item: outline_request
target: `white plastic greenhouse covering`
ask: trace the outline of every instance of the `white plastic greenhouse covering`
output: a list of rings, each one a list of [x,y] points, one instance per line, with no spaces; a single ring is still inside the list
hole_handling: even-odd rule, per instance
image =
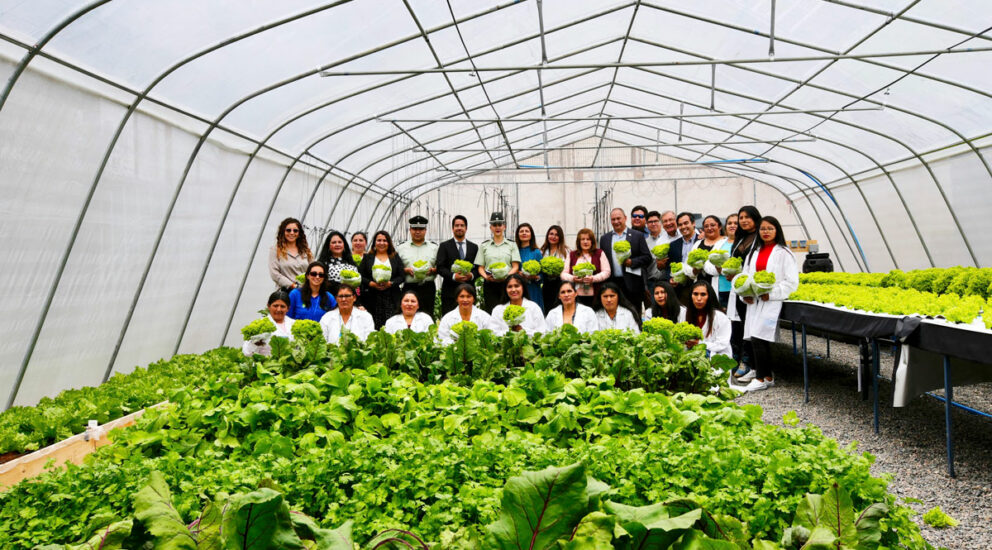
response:
[[[0,0],[0,177],[4,313],[0,326],[0,389],[6,405],[32,404],[65,388],[99,384],[110,375],[180,352],[196,352],[239,341],[238,328],[255,316],[273,287],[265,261],[281,218],[300,217],[314,248],[328,229],[406,231],[401,221],[414,211],[432,214],[431,238],[441,239],[453,213],[472,212],[472,238],[484,238],[484,219],[493,208],[508,208],[513,222],[564,223],[570,235],[584,225],[604,229],[602,209],[609,202],[628,208],[637,202],[722,215],[750,202],[782,218],[792,238],[816,239],[845,271],[990,264],[992,253],[990,134],[992,130],[992,10],[981,0],[837,0],[577,1],[374,0],[323,2],[308,0]]]

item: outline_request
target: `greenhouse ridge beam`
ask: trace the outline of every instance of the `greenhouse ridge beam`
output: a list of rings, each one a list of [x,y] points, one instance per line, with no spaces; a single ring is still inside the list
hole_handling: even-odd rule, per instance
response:
[[[787,57],[772,59],[766,58],[749,58],[714,60],[640,62],[592,63],[554,65],[527,65],[480,67],[476,69],[461,67],[413,69],[337,71],[323,70],[318,73],[322,77],[365,76],[398,75],[403,74],[465,73],[478,71],[488,72],[585,69],[662,67],[707,65],[705,66],[829,61],[848,60],[865,60],[885,58],[987,52],[992,51],[991,47],[925,50],[896,52],[881,52],[862,54],[842,54]]]
[[[673,143],[659,142],[647,144],[624,145],[618,146],[602,146],[601,149],[616,149],[639,148],[646,149],[660,147],[716,145],[733,144],[739,145],[746,144],[792,143],[815,142],[816,138],[800,139],[785,138],[776,140],[754,140],[718,141],[677,142]],[[596,146],[574,146],[564,145],[557,147],[514,147],[515,151],[562,151],[596,149]],[[480,149],[467,148],[437,149],[415,148],[412,152],[435,153],[466,152],[506,151],[498,148]],[[551,119],[557,121],[577,119]]]
[[[617,58],[617,63],[623,62],[623,56],[627,48],[640,5],[640,0],[637,0],[621,42],[621,48]],[[599,112],[599,117],[603,117],[605,111],[616,85],[619,72],[619,68],[614,68],[606,94],[604,101]],[[602,145],[605,135],[610,123],[607,119],[603,126],[603,132],[600,138],[598,145]],[[590,164],[595,165],[601,150],[597,149]],[[599,121],[597,121],[594,131],[594,135],[598,133]],[[550,170],[548,170],[548,175],[550,175]]]
[[[376,122],[393,123],[426,123],[449,122],[466,123],[470,122],[487,123],[536,122],[547,120],[554,121],[598,121],[614,119],[619,120],[643,120],[698,118],[781,115],[796,114],[803,114],[874,111],[883,111],[885,107],[876,107],[821,109],[802,109],[777,111],[717,112],[680,114],[640,115],[603,115],[592,117],[560,117],[553,115],[545,117],[505,118],[459,118],[405,119],[377,118]]]

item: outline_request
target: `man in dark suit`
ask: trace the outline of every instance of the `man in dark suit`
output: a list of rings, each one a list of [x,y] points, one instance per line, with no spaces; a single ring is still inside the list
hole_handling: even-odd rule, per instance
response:
[[[462,283],[474,283],[475,270],[471,269],[470,274],[464,275],[452,273],[452,264],[459,259],[472,262],[478,251],[478,245],[469,241],[465,237],[467,229],[467,219],[461,215],[456,215],[452,222],[452,228],[453,238],[443,242],[439,246],[436,264],[438,273],[442,280],[441,291],[442,316],[457,307],[455,289]]]
[[[680,233],[680,237],[671,242],[668,255],[669,261],[669,266],[675,263],[683,263],[687,261],[688,253],[696,242],[695,217],[692,213],[686,212],[680,212],[676,218],[678,231]],[[689,302],[689,289],[692,283],[687,283],[680,285],[672,285],[674,286],[679,298],[684,304]]]
[[[600,238],[600,247],[604,252],[611,263],[611,280],[623,290],[625,297],[640,311],[643,300],[643,292],[644,286],[643,271],[653,259],[642,231],[628,229],[626,225],[627,218],[623,210],[615,207],[610,214],[610,221],[614,231],[603,234]],[[621,264],[617,262],[616,254],[613,249],[614,242],[625,240],[630,243],[630,256]]]

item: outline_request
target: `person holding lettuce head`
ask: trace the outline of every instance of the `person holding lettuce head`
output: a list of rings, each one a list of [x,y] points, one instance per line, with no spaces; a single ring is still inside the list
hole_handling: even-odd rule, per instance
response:
[[[420,214],[409,219],[409,228],[411,239],[402,243],[396,247],[396,251],[404,265],[405,279],[403,289],[415,291],[418,299],[420,311],[428,315],[433,319],[434,306],[436,293],[435,277],[437,272],[436,265],[438,245],[425,239],[427,229],[428,219]]]
[[[505,230],[506,222],[502,212],[493,212],[489,221],[492,238],[481,243],[473,262],[480,276],[484,279],[483,288],[483,308],[486,313],[491,313],[493,309],[502,299],[504,291],[504,282],[508,276],[518,272],[521,262],[519,250],[515,243],[505,238]]]
[[[532,336],[537,333],[543,333],[547,331],[544,313],[539,305],[528,298],[529,290],[524,276],[520,272],[507,277],[504,301],[493,309],[492,315],[494,322],[500,326],[500,334],[509,331],[523,331]]]
[[[438,273],[442,281],[441,288],[441,315],[443,316],[457,307],[455,291],[458,286],[463,283],[472,283],[477,275],[474,266],[471,262],[478,252],[478,245],[466,239],[467,225],[467,220],[464,216],[459,214],[452,219],[452,238],[443,242],[439,246],[436,261]]]

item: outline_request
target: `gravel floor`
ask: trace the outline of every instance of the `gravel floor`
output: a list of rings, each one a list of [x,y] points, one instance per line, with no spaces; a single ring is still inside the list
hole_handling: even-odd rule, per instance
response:
[[[880,381],[880,432],[877,436],[872,429],[872,400],[863,400],[857,389],[856,369],[859,359],[858,346],[831,341],[831,360],[815,358],[810,361],[810,402],[804,405],[801,357],[792,353],[790,332],[782,329],[779,341],[788,344],[774,346],[776,385],[765,391],[744,394],[736,401],[763,406],[765,422],[780,424],[784,413],[794,409],[802,421],[819,426],[825,434],[845,444],[857,440],[860,451],[869,452],[877,458],[873,468],[875,474],[891,473],[893,477],[889,490],[900,497],[919,499],[923,504],[908,504],[921,514],[916,517],[926,539],[935,546],[953,549],[992,549],[992,420],[955,408],[952,413],[956,477],[951,479],[946,470],[944,403],[928,396],[921,396],[905,408],[892,408],[892,385],[886,381]],[[992,386],[985,384],[954,389],[955,400],[986,412],[992,412]],[[939,530],[924,526],[921,513],[937,506],[961,522],[957,527]],[[809,336],[808,348],[812,356],[825,357],[825,339]],[[892,355],[884,349],[881,354],[883,377],[891,377]]]

